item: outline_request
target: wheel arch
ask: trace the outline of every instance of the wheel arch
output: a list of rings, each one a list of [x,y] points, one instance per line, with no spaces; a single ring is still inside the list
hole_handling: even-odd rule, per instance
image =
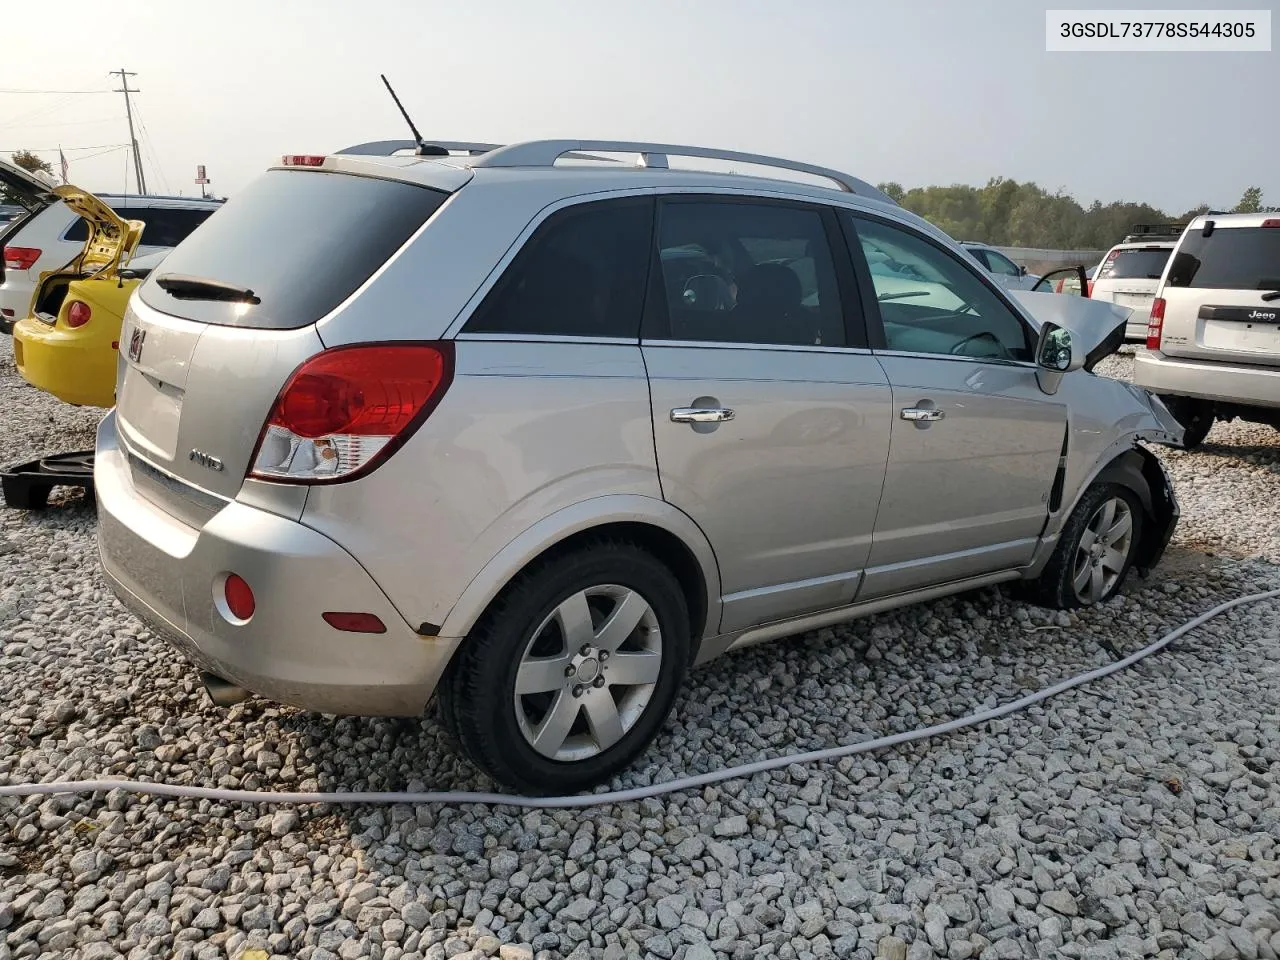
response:
[[[1133,565],[1144,578],[1159,561],[1171,537],[1179,515],[1179,510],[1171,482],[1158,457],[1145,447],[1135,445],[1111,459],[1081,488],[1076,497],[1077,503],[1089,488],[1098,483],[1113,483],[1130,490],[1138,497],[1144,512],[1144,522]],[[1068,515],[1076,508],[1074,502]]]
[[[440,637],[464,638],[507,585],[529,566],[560,553],[571,551],[593,540],[611,537],[628,539],[647,549],[671,568],[682,587],[690,615],[691,636],[696,649],[704,633],[719,626],[720,587],[718,566],[710,544],[694,521],[667,502],[639,495],[613,495],[597,498],[567,507],[538,522],[499,551],[470,582],[437,631]]]

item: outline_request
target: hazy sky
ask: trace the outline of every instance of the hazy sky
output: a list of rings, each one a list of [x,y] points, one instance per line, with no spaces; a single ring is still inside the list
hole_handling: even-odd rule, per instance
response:
[[[981,184],[997,174],[1066,190],[1082,201],[1143,200],[1177,213],[1199,203],[1233,205],[1247,185],[1258,184],[1271,204],[1280,203],[1280,53],[1046,53],[1044,4],[1015,0],[955,2],[916,0],[491,0],[479,3],[309,0],[140,1],[62,0],[21,28],[23,43],[10,30],[0,58],[0,149],[65,147],[74,182],[100,192],[123,188],[127,151],[90,155],[128,140],[121,94],[36,95],[11,90],[110,90],[112,68],[135,70],[149,188],[192,194],[195,164],[206,164],[217,193],[232,193],[285,152],[327,152],[357,142],[407,134],[376,74],[386,72],[427,138],[500,142],[549,137],[635,139],[681,142],[777,154],[846,170],[872,182]],[[1189,8],[1274,8],[1277,0],[1197,1]],[[1123,8],[1162,6],[1130,0]]]

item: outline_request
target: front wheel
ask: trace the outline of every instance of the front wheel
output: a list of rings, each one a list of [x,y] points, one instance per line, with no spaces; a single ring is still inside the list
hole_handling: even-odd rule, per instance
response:
[[[691,658],[690,623],[684,596],[673,574],[650,553],[628,542],[602,541],[568,554],[553,557],[522,573],[493,605],[464,644],[440,689],[441,708],[467,757],[494,780],[510,788],[535,793],[572,793],[601,784],[627,765],[652,742],[670,710]]]
[[[1210,401],[1174,396],[1161,396],[1160,399],[1172,415],[1184,429],[1183,448],[1194,449],[1201,445],[1210,431],[1215,421],[1215,407]]]
[[[1101,483],[1090,487],[1077,505],[1064,527],[1049,563],[1039,578],[1028,585],[1032,600],[1041,605],[1058,609],[1069,609],[1106,602],[1118,592],[1132,566],[1140,540],[1144,518],[1139,500],[1131,490],[1115,484]]]

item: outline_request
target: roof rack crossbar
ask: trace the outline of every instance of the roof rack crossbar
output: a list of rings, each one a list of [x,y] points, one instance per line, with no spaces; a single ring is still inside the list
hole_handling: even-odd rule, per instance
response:
[[[589,152],[616,153],[633,153],[638,155],[638,167],[663,170],[669,167],[668,156],[708,159],[784,169],[830,180],[842,191],[870,197],[893,205],[892,199],[866,181],[829,168],[775,157],[721,149],[684,145],[623,141],[540,140],[510,145],[485,153],[471,164],[478,167],[550,167],[561,157]]]
[[[337,155],[390,156],[401,150],[416,151],[419,145],[416,141],[404,139],[375,141],[358,144],[337,151]],[[428,141],[431,145],[440,147],[453,152],[479,155],[501,148],[499,144],[444,141]]]

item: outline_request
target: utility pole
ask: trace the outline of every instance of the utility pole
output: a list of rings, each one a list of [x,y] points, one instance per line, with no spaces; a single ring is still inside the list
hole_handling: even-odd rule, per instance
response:
[[[135,88],[130,90],[128,78],[136,76],[136,72],[127,72],[122,68],[117,71],[111,71],[110,75],[120,75],[122,82],[122,87],[113,92],[124,92],[134,162],[136,182],[140,194],[146,194],[147,192],[138,142],[135,135],[132,118],[131,104],[129,94],[141,91]]]

